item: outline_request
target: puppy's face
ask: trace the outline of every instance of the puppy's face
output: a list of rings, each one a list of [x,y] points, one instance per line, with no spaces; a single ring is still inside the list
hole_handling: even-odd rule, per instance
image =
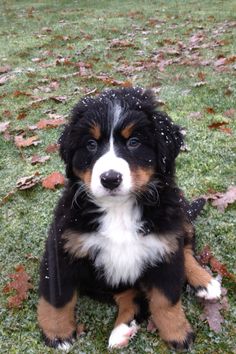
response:
[[[155,113],[151,113],[144,109],[145,106],[135,90],[136,96],[129,97],[124,95],[124,91],[120,91],[113,98],[112,91],[95,99],[90,99],[83,101],[75,108],[71,123],[66,128],[61,139],[61,154],[66,162],[68,177],[75,176],[85,184],[95,198],[120,197],[126,197],[133,193],[137,193],[145,190],[150,182],[159,174],[166,173],[167,156],[163,156],[163,135],[164,118],[168,121],[168,127],[172,127],[170,120],[165,115],[157,129]],[[165,149],[170,150],[166,145],[173,143],[166,134]],[[161,137],[158,143],[158,133]],[[151,98],[146,96],[146,101]]]

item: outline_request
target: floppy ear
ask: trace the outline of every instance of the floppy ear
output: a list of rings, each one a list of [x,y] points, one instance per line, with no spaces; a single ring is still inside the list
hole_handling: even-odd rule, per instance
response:
[[[157,111],[152,114],[152,118],[155,128],[155,134],[156,151],[158,162],[158,166],[161,170],[162,173],[166,174],[170,174],[174,173],[175,163],[175,159],[179,153],[181,147],[184,143],[183,136],[179,126],[173,123],[171,119],[166,113]]]
[[[80,120],[83,116],[86,110],[87,110],[87,106],[89,99],[83,99],[74,107],[71,114],[71,118],[69,122],[65,127],[58,141],[59,145],[59,152],[61,157],[64,161],[66,165],[66,174],[68,178],[72,178],[74,176],[72,167],[72,163],[75,151],[77,150],[78,144],[78,128]]]

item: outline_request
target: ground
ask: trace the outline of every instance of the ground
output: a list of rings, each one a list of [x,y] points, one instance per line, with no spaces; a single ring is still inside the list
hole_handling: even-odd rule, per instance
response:
[[[235,107],[236,93],[235,82],[236,70],[235,43],[236,33],[235,0],[183,1],[114,1],[13,1],[7,0],[0,3],[0,121],[10,121],[10,140],[0,135],[0,174],[1,178],[0,193],[1,206],[0,263],[1,280],[0,284],[1,318],[0,333],[1,353],[53,353],[43,345],[36,320],[37,291],[39,263],[55,203],[62,189],[50,190],[44,189],[41,184],[24,191],[15,190],[17,180],[21,177],[33,175],[37,170],[42,178],[54,171],[64,172],[63,164],[56,153],[46,154],[45,147],[56,142],[62,128],[29,130],[29,126],[35,125],[40,119],[49,119],[49,114],[68,115],[71,108],[78,99],[86,94],[99,92],[105,88],[121,85],[132,85],[154,88],[162,108],[177,122],[184,127],[188,149],[179,156],[177,163],[177,175],[179,183],[188,197],[193,198],[212,192],[223,192],[236,181],[236,154],[235,143],[236,119]],[[235,288],[233,282],[225,278],[222,283],[228,291],[230,310],[224,313],[225,321],[221,332],[217,334],[210,330],[208,324],[200,319],[201,307],[193,295],[187,292],[183,296],[185,311],[196,333],[196,340],[191,353],[235,353],[235,307],[233,301]],[[215,256],[233,273],[235,265],[235,204],[230,206],[222,213],[208,204],[196,224],[197,232],[197,252],[209,243]],[[70,353],[107,353],[108,338],[112,328],[116,311],[115,307],[99,304],[84,297],[78,303],[78,321],[85,324],[87,332],[78,339]],[[9,280],[9,276],[18,264],[23,264],[32,281],[33,287],[20,309],[8,309],[7,296],[2,290]],[[122,353],[170,353],[157,334],[147,333],[145,323],[137,336]],[[26,137],[37,135],[41,143],[37,145],[19,149],[14,143],[14,137],[26,131]],[[29,158],[36,153],[41,156],[50,155],[50,160],[40,165],[32,165]],[[214,127],[208,128],[214,122],[224,123]],[[11,197],[3,199],[10,191],[14,191]],[[40,98],[39,103],[31,103]]]

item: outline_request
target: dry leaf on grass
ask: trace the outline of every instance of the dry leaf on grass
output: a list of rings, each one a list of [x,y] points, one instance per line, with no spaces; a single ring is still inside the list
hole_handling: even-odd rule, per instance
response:
[[[42,142],[38,140],[38,136],[35,136],[37,135],[28,138],[24,138],[24,134],[18,136],[16,136],[14,140],[15,140],[15,144],[18,148],[32,146],[37,146],[37,145]]]
[[[55,189],[56,186],[60,185],[64,185],[65,183],[65,177],[59,172],[54,172],[50,174],[50,175],[43,179],[42,184],[44,188],[49,189]]]
[[[231,204],[235,202],[236,200],[236,186],[230,186],[225,193],[222,193],[219,198],[218,198],[212,202],[212,205],[217,207],[217,208],[220,212],[224,212],[225,208],[227,208],[228,204]]]
[[[8,121],[4,122],[1,122],[0,125],[0,133],[4,133],[9,127],[10,122]]]
[[[61,118],[57,119],[43,119],[38,122],[36,126],[37,126],[38,129],[44,129],[53,128],[57,127],[66,123],[66,122],[64,118]]]
[[[54,144],[50,144],[45,148],[45,152],[50,153],[54,153],[58,151],[59,149],[59,144],[55,143]]]
[[[216,272],[222,276],[224,276],[231,279],[235,282],[236,282],[236,278],[234,274],[230,273],[227,269],[227,267],[223,264],[214,256],[213,255],[209,245],[206,245],[200,253],[199,252],[198,259],[201,265],[210,265],[212,271]]]
[[[19,179],[18,180],[16,184],[16,188],[20,190],[24,190],[29,189],[33,187],[37,184],[38,184],[40,180],[39,176],[39,172],[37,170],[34,175],[22,177]]]
[[[225,321],[221,311],[230,309],[229,308],[229,306],[227,296],[227,290],[224,288],[222,288],[222,297],[220,300],[214,301],[204,300],[200,300],[201,303],[203,307],[203,313],[200,317],[201,320],[206,320],[211,330],[217,333],[221,332],[222,328],[222,325]]]
[[[49,157],[51,156],[44,156],[34,155],[31,157],[31,161],[30,161],[32,165],[44,163],[51,158]]]
[[[27,274],[23,265],[20,265],[16,267],[16,271],[14,274],[10,274],[9,277],[14,280],[8,283],[7,283],[5,287],[3,288],[3,292],[7,294],[13,292],[11,291],[16,291],[16,295],[10,296],[8,299],[8,307],[13,308],[19,308],[24,300],[27,299],[28,295],[28,291],[33,288],[32,284],[30,282],[31,277]]]

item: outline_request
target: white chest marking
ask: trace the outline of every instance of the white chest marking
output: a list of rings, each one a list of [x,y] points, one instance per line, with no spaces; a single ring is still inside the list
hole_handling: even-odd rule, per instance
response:
[[[170,252],[168,244],[158,238],[156,235],[152,234],[145,236],[139,234],[138,229],[141,224],[140,219],[140,211],[131,199],[124,202],[115,204],[114,200],[106,201],[105,209],[107,213],[100,219],[101,226],[99,231],[91,234],[81,235],[82,239],[82,252],[88,253],[91,258],[94,259],[94,263],[97,268],[102,268],[106,279],[109,284],[114,286],[119,284],[120,282],[133,284],[141,274],[146,267],[161,261],[166,254]]]

